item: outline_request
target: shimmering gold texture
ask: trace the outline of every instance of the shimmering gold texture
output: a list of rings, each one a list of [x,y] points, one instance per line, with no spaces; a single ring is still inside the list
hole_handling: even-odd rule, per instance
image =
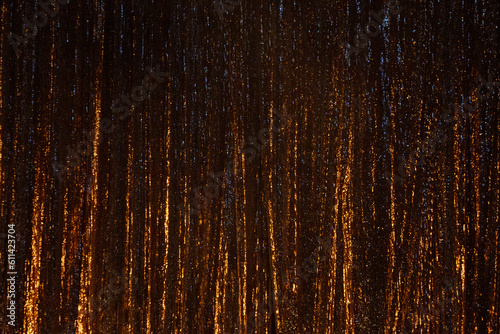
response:
[[[500,4],[497,0],[477,1],[309,1],[125,1],[119,0],[71,1],[59,7],[27,42],[13,47],[11,33],[21,36],[43,8],[32,2],[5,1],[0,4],[0,333],[115,333],[202,334],[473,333],[500,333],[500,183],[499,40]],[[8,325],[8,309],[8,224],[14,224],[16,237],[15,326]],[[379,20],[380,33],[363,39],[359,29]],[[380,21],[380,10],[393,9]]]

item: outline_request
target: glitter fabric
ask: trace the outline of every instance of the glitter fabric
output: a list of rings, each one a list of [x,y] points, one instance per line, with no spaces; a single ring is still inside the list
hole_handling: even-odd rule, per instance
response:
[[[0,9],[0,332],[31,334],[112,333],[205,334],[500,333],[500,196],[499,39],[500,5],[498,0],[430,1],[358,0],[280,1],[223,0],[171,1],[164,0],[22,1],[2,0]]]

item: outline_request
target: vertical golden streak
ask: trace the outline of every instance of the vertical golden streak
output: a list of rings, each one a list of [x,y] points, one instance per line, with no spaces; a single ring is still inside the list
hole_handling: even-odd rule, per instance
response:
[[[87,199],[85,198],[86,190],[81,185],[85,180],[85,176],[79,173],[73,182],[79,186],[72,185],[68,177],[63,184],[63,218],[62,251],[61,263],[60,267],[61,273],[61,281],[60,306],[62,310],[71,299],[72,291],[74,287],[79,285],[71,274],[80,264],[79,248],[82,242],[80,232],[80,227],[82,223],[82,219],[86,219],[86,215],[82,215]],[[70,320],[66,316],[60,324],[64,328],[68,325]],[[76,122],[75,127],[81,126],[81,122]]]
[[[479,304],[482,292],[478,281],[478,277],[480,268],[480,257],[484,254],[486,263],[488,260],[488,252],[482,249],[481,241],[482,237],[486,234],[487,230],[481,231],[480,221],[482,217],[481,206],[481,198],[482,194],[480,189],[481,179],[481,164],[480,149],[481,143],[479,138],[481,130],[480,125],[479,115],[473,113],[470,119],[472,131],[470,148],[471,146],[471,158],[472,178],[467,181],[473,185],[472,189],[474,197],[471,201],[475,205],[473,205],[475,213],[474,224],[474,265],[475,271],[472,277],[472,288],[474,292],[474,302]],[[477,329],[478,324],[477,321],[478,317],[474,316],[474,325]],[[478,249],[481,249],[481,254],[479,254]]]
[[[494,259],[492,262],[494,267],[492,270],[494,274],[492,278],[492,289],[493,293],[491,294],[489,311],[490,313],[490,321],[488,325],[488,333],[494,333],[495,328],[498,330],[500,315],[499,311],[500,305],[500,268],[498,268],[500,251],[500,230],[498,227],[498,221],[496,221],[497,227],[495,230],[495,242],[491,245],[492,251],[494,254]],[[493,158],[495,162],[488,178],[489,184],[488,191],[493,195],[491,201],[488,203],[490,207],[492,219],[491,220],[492,223],[499,219],[500,215],[500,191],[499,186],[500,170],[500,165],[499,152],[497,151],[496,156]],[[500,138],[497,137],[497,142],[493,144],[500,148]],[[497,120],[497,128],[500,128],[500,120]]]
[[[165,324],[166,323],[168,308],[167,302],[168,300],[168,276],[169,262],[168,260],[170,243],[169,242],[169,225],[170,221],[169,218],[170,210],[169,212],[170,198],[170,156],[171,136],[170,113],[170,107],[166,104],[167,114],[167,120],[166,124],[167,128],[167,135],[166,144],[163,148],[165,152],[166,170],[166,192],[164,225],[164,229],[165,255],[163,261],[163,267],[165,268],[162,274],[163,281],[162,302],[162,316],[161,314],[162,323]],[[187,207],[187,213],[190,209],[190,206]],[[190,219],[189,213],[187,218]]]
[[[278,289],[276,262],[277,262],[276,257],[277,250],[275,238],[275,224],[278,222],[275,222],[275,214],[273,210],[273,204],[270,198],[268,200],[269,230],[270,255],[270,268],[271,272],[269,275],[273,289],[274,294],[270,297],[273,298],[273,305],[277,305],[276,300]],[[270,122],[270,126],[268,130],[269,135],[270,157],[275,156],[274,142],[273,137],[273,132],[270,130],[274,127],[273,116],[273,110],[272,105],[269,114]],[[273,175],[275,171],[275,168],[270,168],[269,176],[270,192],[271,198],[273,198],[272,183],[273,185]],[[275,307],[277,316],[278,319],[279,312],[277,307]],[[267,295],[264,301],[268,300]]]
[[[68,225],[69,224],[65,223],[63,229],[62,251],[61,260],[61,285],[62,289],[60,290],[64,291],[64,279],[65,275],[66,259],[66,249],[68,241]],[[67,206],[67,201],[65,200],[63,204],[64,206],[63,216],[64,222],[68,222],[70,220],[69,218],[69,214]],[[61,302],[60,306],[62,307],[62,301],[63,299],[61,295]]]
[[[353,164],[353,154],[352,150],[353,142],[353,135],[351,127],[349,127],[348,145],[347,164],[346,172],[342,189],[342,214],[343,212],[342,226],[344,245],[343,279],[345,308],[346,312],[346,327],[345,331],[347,334],[354,333],[353,296],[353,289],[352,285],[353,277],[353,262],[352,239],[352,226],[353,220],[351,199],[349,194],[353,192],[350,191],[352,178],[351,171],[351,167]]]
[[[133,283],[133,279],[136,275],[134,268],[136,262],[135,249],[134,234],[137,229],[133,206],[136,199],[133,195],[135,191],[135,178],[136,176],[133,169],[135,155],[133,141],[132,142],[133,132],[127,136],[128,155],[127,158],[127,184],[126,207],[126,252],[125,259],[127,283],[128,288],[125,295],[125,304],[128,309],[128,311],[135,315],[130,318],[126,327],[128,332],[131,333],[134,331],[134,323],[138,320],[135,314],[136,304],[133,291],[137,288]],[[136,60],[136,49],[137,43],[135,35],[136,35],[136,16],[132,14],[131,25],[134,27],[130,30],[133,36],[131,49],[132,51],[132,58]],[[132,121],[129,121],[127,125],[129,127],[129,131],[134,132],[130,129]],[[135,108],[130,106],[130,111],[134,112]]]
[[[97,152],[100,133],[99,128],[101,109],[101,99],[99,90],[96,90],[95,110],[96,110],[94,125],[93,152],[92,159],[91,184],[91,191],[89,195],[90,209],[90,214],[84,237],[84,243],[87,254],[84,258],[83,262],[85,265],[82,271],[82,280],[80,294],[80,299],[78,321],[79,332],[83,333],[88,331],[93,332],[93,325],[88,323],[88,316],[90,313],[95,314],[98,310],[93,310],[93,306],[91,302],[91,296],[94,296],[97,291],[93,291],[92,280],[92,272],[93,260],[95,252],[94,244],[95,236],[95,225],[98,209],[98,173],[99,161]],[[96,83],[99,84],[99,78]]]
[[[343,171],[346,169],[342,162],[342,151],[341,149],[342,141],[339,141],[339,147],[334,147],[336,154],[337,167],[335,185],[336,183],[333,210],[333,222],[334,226],[333,231],[333,245],[330,256],[328,258],[332,268],[331,273],[329,276],[328,284],[330,288],[329,302],[327,308],[327,319],[328,323],[333,324],[337,310],[336,304],[335,302],[337,294],[337,270],[338,265],[337,254],[337,240],[342,236],[337,235],[338,228],[343,222],[343,217],[339,218],[340,206],[342,202],[343,194],[343,189],[342,184],[345,177]],[[341,123],[337,132],[339,137],[341,137],[345,125]],[[332,334],[340,331],[332,326],[328,328],[328,334]],[[343,109],[340,109],[340,118],[344,117]]]
[[[45,193],[43,189],[43,174],[41,170],[40,162],[39,158],[37,162],[37,166],[35,180],[33,219],[32,237],[31,248],[32,250],[30,267],[28,272],[29,272],[27,299],[25,310],[27,320],[25,324],[27,327],[27,333],[32,334],[39,333],[38,310],[40,282],[41,260],[43,224],[45,205]]]
[[[51,217],[46,215],[50,208],[47,206],[48,202],[48,180],[49,170],[47,161],[50,161],[50,154],[51,132],[50,117],[41,117],[40,124],[37,129],[40,138],[39,149],[36,155],[35,162],[36,169],[35,176],[35,195],[33,209],[33,219],[31,249],[31,261],[29,270],[25,270],[28,274],[27,285],[27,294],[25,308],[26,320],[24,324],[26,333],[31,334],[40,332],[39,309],[40,295],[43,289],[41,282],[41,272],[44,225],[45,220],[50,221]],[[52,39],[50,49],[50,79],[49,90],[47,98],[50,104],[41,107],[49,116],[51,109],[54,110],[53,102],[54,70],[54,57],[55,45],[53,37],[53,26],[52,29]],[[16,134],[18,130],[18,124],[16,121]],[[15,211],[13,216],[15,220]]]
[[[179,331],[181,333],[187,331],[187,317],[183,314],[187,306],[187,268],[189,252],[188,244],[189,232],[189,220],[186,214],[181,217],[180,227],[181,227],[179,242],[179,252],[178,263],[179,269],[178,274],[179,290],[177,296],[177,301],[179,309],[178,315]],[[187,208],[189,205],[189,197],[185,194],[183,197],[183,208]],[[189,189],[189,179],[187,175],[183,176],[184,189]],[[185,112],[183,122],[184,122],[183,127],[188,129],[188,116]],[[189,166],[188,159],[188,155],[183,153],[183,162],[185,166]],[[184,107],[186,111],[188,107],[187,98],[184,101]],[[185,138],[186,142],[189,138]]]
[[[458,257],[457,255],[458,272],[460,273],[460,279],[461,281],[460,286],[460,290],[457,289],[459,295],[457,300],[459,300],[459,305],[454,306],[461,312],[457,315],[458,319],[461,319],[457,322],[459,326],[458,330],[460,334],[461,333],[466,333],[465,328],[466,324],[464,320],[460,320],[464,317],[466,310],[466,306],[465,302],[466,298],[465,284],[466,280],[466,253],[465,246],[461,245],[459,248],[460,252]]]
[[[293,178],[295,177],[296,171],[291,165],[295,163],[293,158],[296,154],[295,150],[296,146],[292,146],[288,145],[287,135],[284,133],[289,133],[289,130],[283,132],[283,139],[285,155],[285,169],[289,171],[284,176],[286,186],[286,190],[284,193],[287,199],[284,209],[285,216],[283,220],[284,228],[283,232],[284,248],[284,252],[288,255],[290,251],[290,238],[292,230],[291,223],[294,219],[292,219],[293,213],[293,208],[295,205],[293,199],[294,192],[293,187]],[[282,302],[284,299],[283,295],[287,293],[287,286],[283,282],[283,280],[285,273],[282,268],[280,268],[281,278],[282,276],[281,285],[275,293],[282,293],[276,304],[276,308],[279,315],[277,318],[277,328],[280,329],[286,327],[286,321],[287,307]],[[286,101],[283,101],[282,108],[279,112],[287,113],[286,108]],[[285,128],[285,124],[281,123],[281,126],[284,131]],[[289,129],[294,128],[291,125]],[[292,137],[296,134],[292,133]]]
[[[151,333],[152,307],[153,303],[151,302],[153,299],[152,291],[153,281],[152,259],[154,255],[152,247],[152,236],[151,232],[152,220],[151,214],[152,208],[153,193],[151,190],[153,189],[151,180],[152,178],[152,173],[151,169],[152,161],[151,153],[152,149],[151,146],[150,133],[148,123],[150,119],[148,110],[146,108],[146,114],[145,118],[147,121],[145,127],[145,138],[147,151],[148,153],[146,161],[146,180],[148,185],[149,193],[145,219],[146,225],[144,239],[144,254],[146,254],[146,258],[144,272],[146,274],[147,288],[148,299],[150,302],[146,305],[147,313],[146,333]]]
[[[298,250],[297,251],[298,243],[298,224],[299,218],[298,207],[301,199],[300,194],[298,187],[299,181],[299,177],[297,171],[299,170],[298,166],[299,162],[299,157],[298,150],[300,141],[299,140],[300,137],[299,132],[299,128],[298,124],[295,124],[294,139],[294,149],[293,147],[294,155],[294,180],[293,184],[294,190],[294,229],[293,242],[294,248],[292,256],[294,260],[294,268],[298,267],[297,266]],[[294,282],[292,285],[292,291],[296,293],[296,286]],[[293,275],[298,275],[295,271]],[[296,319],[292,319],[292,321],[296,321]]]
[[[342,224],[342,219],[338,219],[342,194],[342,187],[340,186],[344,177],[343,172],[344,168],[342,163],[337,164],[336,180],[335,184],[337,185],[335,191],[333,215],[333,224],[335,224],[333,231],[333,241],[332,254],[330,254],[329,261],[332,268],[328,284],[330,288],[330,302],[327,308],[328,318],[328,322],[332,325],[335,318],[336,308],[335,302],[337,289],[336,290],[337,282],[337,267],[338,263],[337,258],[337,249],[336,247],[338,235],[337,237],[338,224]],[[335,147],[336,152],[336,161],[342,162],[342,149]],[[328,330],[328,334],[332,334],[338,331],[334,331],[333,325]],[[338,133],[341,134],[343,129],[343,124],[341,124]],[[340,117],[344,117],[341,109],[340,111]]]
[[[98,15],[98,25],[96,34],[100,35],[96,38],[100,41],[99,56],[99,63],[96,69],[94,85],[92,88],[92,92],[95,97],[94,104],[95,113],[93,125],[93,150],[91,166],[90,194],[88,195],[90,206],[90,213],[83,240],[84,247],[83,248],[82,274],[78,310],[78,318],[77,323],[78,333],[93,333],[95,328],[93,324],[94,318],[89,319],[90,315],[100,314],[99,310],[93,310],[94,305],[92,297],[97,295],[96,287],[93,283],[93,269],[94,264],[96,231],[95,227],[97,217],[99,212],[98,175],[99,166],[98,151],[99,144],[102,134],[100,131],[100,126],[102,102],[102,87],[104,48],[104,32],[103,27],[104,13],[102,7],[96,4]]]
[[[135,307],[133,297],[133,278],[134,272],[133,268],[134,260],[134,250],[133,252],[134,245],[133,241],[134,221],[134,217],[132,207],[134,184],[133,183],[134,178],[132,168],[133,157],[134,157],[131,136],[127,136],[127,144],[128,148],[127,161],[127,181],[126,204],[126,242],[125,246],[126,252],[125,261],[127,285],[130,288],[126,289],[125,296],[126,306],[131,312]],[[127,332],[132,333],[133,329],[132,325],[135,319],[134,317],[126,326]]]
[[[385,328],[384,332],[387,334],[395,332],[395,329],[393,323],[393,318],[391,313],[393,308],[394,279],[395,253],[395,219],[396,221],[395,206],[396,201],[394,175],[391,182],[390,219],[391,223],[388,256],[389,260],[389,265],[387,277],[386,296],[387,314]],[[396,125],[395,123],[396,115],[393,114],[391,118],[391,126],[392,130],[391,143],[391,163],[394,171],[395,162],[394,149],[396,141]],[[395,105],[391,105],[391,110],[395,111],[397,110]]]
[[[318,162],[320,165],[321,175],[325,176],[320,182],[324,190],[321,195],[320,200],[320,208],[322,208],[320,215],[320,221],[327,225],[335,225],[333,217],[330,212],[329,200],[331,173],[331,165],[329,162],[330,155],[333,150],[330,149],[331,146],[333,129],[332,124],[331,115],[329,115],[326,121],[325,128],[325,136],[322,140],[321,146],[324,148],[318,152]],[[331,323],[329,310],[331,303],[331,299],[328,280],[324,286],[318,274],[318,286],[316,300],[315,319],[318,319],[316,323],[316,333],[323,333],[327,334],[332,329],[326,323]],[[330,256],[326,252],[325,248],[319,243],[320,248],[319,251],[323,254],[324,260],[318,262],[319,270],[326,272]],[[321,227],[319,232],[321,239],[331,240],[330,232],[332,228],[322,230]],[[335,87],[330,87],[332,92]],[[330,100],[329,105],[334,103]]]
[[[239,311],[238,324],[237,329],[241,330],[245,333],[248,331],[247,326],[247,287],[247,272],[248,268],[247,249],[247,216],[245,208],[247,207],[246,180],[246,171],[245,166],[246,162],[245,155],[242,155],[242,165],[243,187],[243,222],[242,231],[243,237],[242,244],[242,250],[238,249],[237,253],[238,283],[238,294],[241,296],[238,301],[239,305]],[[240,259],[240,253],[243,252],[243,269],[241,272]],[[238,240],[238,246],[240,243],[238,238]]]
[[[223,287],[224,281],[223,273],[219,272],[220,266],[217,272],[216,282],[215,303],[214,328],[215,334],[223,333],[220,324],[222,321],[222,299],[224,298],[223,293]],[[225,245],[223,237],[224,233],[220,233],[218,242],[219,248],[217,252],[218,256],[217,263],[223,263],[224,252],[225,250]]]
[[[223,283],[223,294],[224,298],[222,300],[222,310],[223,308],[225,314],[229,313],[229,308],[226,304],[226,300],[225,296],[228,296],[228,286],[230,282],[228,275],[229,270],[229,249],[230,248],[226,247],[225,255],[224,259],[223,274],[224,279],[222,283]],[[226,320],[225,317],[222,317],[221,320],[222,327],[220,331],[222,333],[226,332],[227,330],[228,329],[224,329]]]
[[[188,261],[188,236],[189,232],[187,216],[184,215],[181,219],[181,228],[179,242],[179,257],[178,264],[179,268],[178,281],[179,286],[177,298],[179,310],[179,331],[181,332],[185,331],[186,325],[186,320],[187,320],[182,311],[186,309],[186,289],[187,291],[186,281],[187,277],[186,268]],[[183,207],[188,207],[188,197],[184,195],[184,203]],[[188,178],[184,176],[184,186],[186,190],[188,187]],[[185,154],[185,162],[187,166],[187,158]]]
[[[495,243],[494,243],[497,250],[494,256],[495,260],[494,261],[494,271],[495,275],[492,283],[493,287],[492,291],[490,311],[491,317],[490,323],[488,325],[488,334],[494,333],[495,326],[498,326],[494,319],[500,319],[500,316],[498,308],[499,307],[498,303],[499,293],[499,274],[500,268],[498,268],[498,257],[499,253],[498,250],[498,246],[500,242],[499,236],[500,232],[498,230],[494,233],[496,234]],[[496,217],[499,217],[497,212]],[[498,210],[498,206],[497,209]]]
[[[246,208],[246,186],[245,177],[246,173],[245,166],[246,162],[245,155],[240,152],[241,156],[242,186],[243,198],[243,203],[240,207],[240,203],[237,199],[235,202],[235,212],[242,212],[242,218],[243,222],[240,226],[240,218],[237,213],[235,217],[236,235],[236,267],[237,275],[236,279],[231,279],[232,284],[238,284],[238,296],[241,296],[244,292],[241,288],[242,284],[239,284],[240,276],[244,281],[243,272],[246,271],[241,269],[241,254],[243,251],[243,258],[246,259],[245,248],[245,240],[241,240],[243,234],[243,239],[245,239],[246,213],[245,206]],[[236,325],[236,329],[245,331],[246,324],[244,324],[246,306],[243,298],[239,297],[238,300],[238,316]],[[224,333],[228,332],[228,328],[224,328]],[[245,268],[246,262],[244,259],[243,265]],[[227,266],[229,266],[229,261],[227,261]],[[245,137],[244,132],[241,136]],[[231,278],[235,278],[231,274]],[[229,309],[226,311],[229,313]]]
[[[32,237],[31,248],[32,251],[30,264],[28,272],[29,272],[27,288],[27,300],[25,306],[27,333],[32,334],[39,332],[39,323],[38,319],[39,311],[38,309],[40,290],[41,258],[44,220],[45,205],[46,201],[44,187],[44,174],[42,169],[44,161],[42,157],[40,157],[41,153],[39,153],[36,160],[36,166],[33,215]],[[17,123],[15,128],[18,128]]]
[[[465,244],[467,232],[466,225],[467,222],[463,220],[463,216],[460,214],[462,205],[460,202],[460,198],[462,193],[461,186],[461,177],[462,173],[460,171],[461,167],[460,136],[459,127],[455,124],[454,124],[451,138],[453,142],[453,165],[454,169],[453,178],[454,178],[453,185],[453,215],[456,221],[455,240],[455,254],[457,269],[461,279],[461,287],[455,308],[460,311],[454,313],[454,323],[456,324],[458,333],[466,333],[466,324],[465,320],[466,304],[465,286],[466,264],[466,253]],[[452,115],[455,117],[460,117],[457,115]],[[454,111],[458,111],[456,107]]]

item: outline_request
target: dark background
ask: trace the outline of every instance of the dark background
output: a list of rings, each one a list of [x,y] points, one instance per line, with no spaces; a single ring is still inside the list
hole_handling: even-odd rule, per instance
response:
[[[305,333],[500,333],[499,112],[498,88],[464,117],[454,111],[457,122],[443,122],[444,112],[469,102],[482,78],[500,79],[498,64],[500,9],[499,1],[401,1],[401,14],[389,14],[378,36],[369,38],[365,47],[346,60],[344,44],[356,41],[356,28],[364,29],[373,18],[369,14],[387,8],[383,1],[246,1],[217,13],[217,1],[69,1],[15,53],[8,33],[23,34],[23,17],[33,22],[33,14],[41,8],[32,1],[3,1],[1,5],[0,60],[0,235],[0,326],[5,333],[73,333],[72,325],[82,333]],[[150,66],[170,75],[121,121],[112,111],[112,102],[141,83]],[[7,325],[7,223],[16,225],[16,327]],[[436,141],[432,152],[400,182],[391,176],[403,173],[400,155],[407,159],[434,129],[441,129],[449,140]],[[113,131],[93,136],[91,153],[58,177],[57,166],[79,160],[70,154],[104,118],[112,119]],[[231,160],[241,172],[232,172],[210,197],[195,196],[213,182],[209,175],[224,171]],[[250,161],[239,151],[272,126],[278,128]],[[305,274],[303,260],[316,258],[318,267]],[[277,117],[276,111],[296,116],[287,124]],[[333,246],[320,246],[318,236]]]

